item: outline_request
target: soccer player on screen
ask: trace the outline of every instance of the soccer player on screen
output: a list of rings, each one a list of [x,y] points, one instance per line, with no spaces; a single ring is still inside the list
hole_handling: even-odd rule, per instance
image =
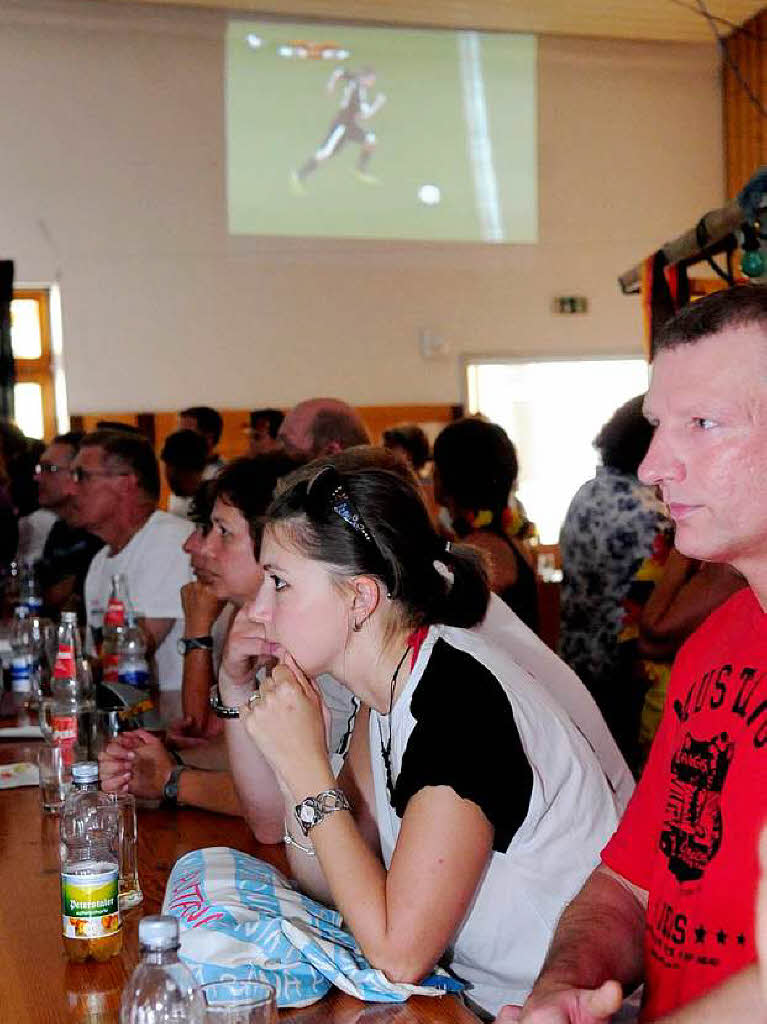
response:
[[[360,123],[374,116],[386,101],[386,96],[380,92],[370,101],[368,92],[376,82],[376,71],[371,67],[364,67],[357,71],[348,71],[343,68],[335,68],[327,84],[327,91],[332,95],[338,82],[343,81],[344,87],[339,108],[326,136],[313,155],[296,171],[292,171],[291,180],[295,191],[301,194],[305,191],[304,182],[322,163],[339,153],[348,141],[360,144],[360,153],[357,161],[355,173],[360,180],[368,184],[378,184],[378,178],[366,172],[377,142],[375,133]]]

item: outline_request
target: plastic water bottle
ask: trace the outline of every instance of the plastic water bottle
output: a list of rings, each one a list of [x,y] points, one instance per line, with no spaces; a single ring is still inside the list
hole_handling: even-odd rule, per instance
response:
[[[36,564],[31,561],[24,561],[19,580],[19,589],[18,606],[27,608],[30,614],[40,614],[42,607],[42,599],[37,581]]]
[[[90,959],[104,962],[122,950],[122,926],[119,907],[118,817],[115,805],[98,787],[98,766],[96,762],[84,762],[72,766],[73,788],[67,796],[62,812],[60,826],[61,854],[62,929],[65,952],[70,961],[80,962]]]
[[[122,634],[119,640],[118,655],[118,682],[142,689],[149,689],[150,675],[148,663],[146,657],[146,643],[142,629],[137,623],[133,609],[129,608],[126,613],[126,619]]]
[[[125,628],[126,614],[131,608],[127,584],[124,575],[120,573],[113,575],[110,595],[104,616],[101,653],[102,673],[102,679],[104,683],[113,683],[118,681],[119,651]]]
[[[139,923],[139,942],[142,959],[123,991],[119,1024],[201,1024],[204,1020],[204,1004],[193,975],[177,956],[180,945],[178,921],[174,916],[145,916]]]
[[[37,671],[39,671],[28,608],[24,605],[18,604],[14,612],[11,640],[12,655],[11,666],[11,689],[17,693],[30,694],[34,692],[39,692],[39,682],[34,678]]]

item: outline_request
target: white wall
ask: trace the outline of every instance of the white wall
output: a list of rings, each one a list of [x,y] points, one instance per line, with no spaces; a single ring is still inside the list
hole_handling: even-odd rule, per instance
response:
[[[455,246],[229,238],[226,229],[223,26],[220,15],[195,11],[160,11],[54,0],[0,0],[0,75],[3,202],[0,206],[0,256],[16,259],[18,283],[60,282],[70,412],[168,409],[197,401],[227,407],[289,404],[310,394],[335,394],[360,404],[458,401],[461,396],[460,354],[641,351],[640,299],[619,294],[616,276],[724,201],[719,63],[714,47],[542,38],[539,46],[540,242],[537,246]],[[588,317],[554,317],[548,308],[553,294],[587,294],[592,307]],[[445,336],[450,358],[426,364],[418,352],[417,331],[425,326]]]

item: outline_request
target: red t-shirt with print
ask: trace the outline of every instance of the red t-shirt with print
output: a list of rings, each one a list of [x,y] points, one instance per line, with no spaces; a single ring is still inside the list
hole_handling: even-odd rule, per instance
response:
[[[672,671],[664,715],[644,773],[614,837],[603,852],[603,863],[649,893],[645,943],[645,1002],[641,1019],[650,1022],[698,997],[755,959],[754,906],[757,876],[757,837],[767,815],[767,619],[750,588],[745,588],[714,612],[679,651]]]

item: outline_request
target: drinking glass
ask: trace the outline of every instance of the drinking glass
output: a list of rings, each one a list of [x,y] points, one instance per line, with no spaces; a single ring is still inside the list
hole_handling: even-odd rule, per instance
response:
[[[98,709],[92,713],[91,722],[90,755],[95,761],[111,740],[117,736],[121,730],[121,724],[118,711]]]
[[[39,788],[42,811],[47,814],[57,814],[61,809],[71,784],[71,767],[67,762],[64,752],[60,746],[45,744],[37,752],[37,762],[39,770]]]
[[[135,798],[130,793],[113,793],[108,796],[116,807],[118,819],[119,865],[119,904],[122,911],[141,904],[143,897],[138,875],[137,860],[137,826]]]
[[[205,1008],[204,1024],[276,1024],[277,1018],[276,999],[274,987],[264,982],[252,981],[225,981],[205,984],[201,986]]]

